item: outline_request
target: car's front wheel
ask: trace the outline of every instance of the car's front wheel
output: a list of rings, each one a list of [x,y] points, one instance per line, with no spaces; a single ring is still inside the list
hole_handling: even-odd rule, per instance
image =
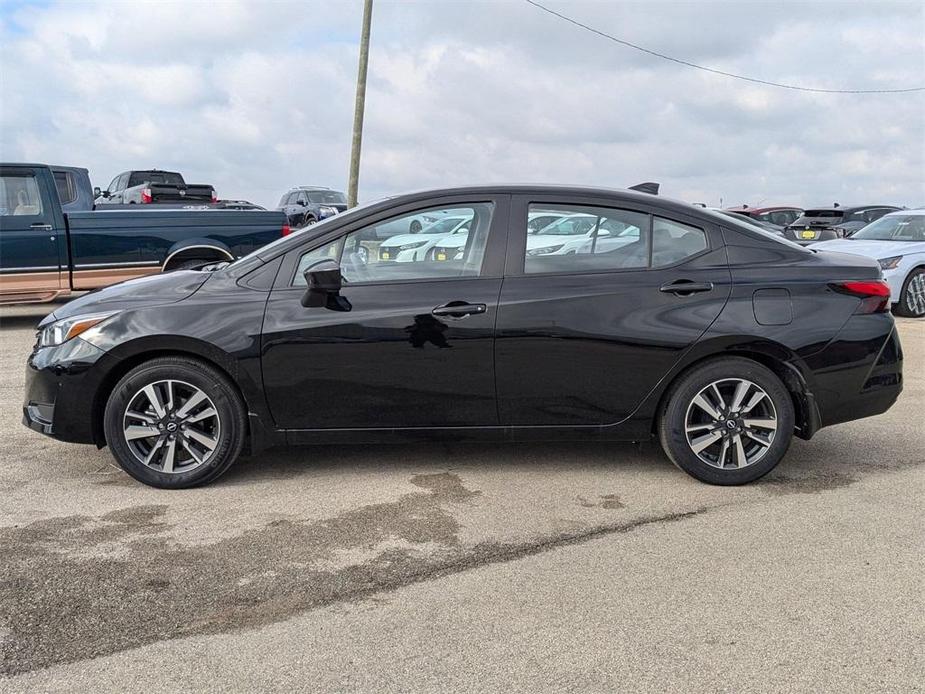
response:
[[[243,446],[246,427],[245,408],[234,386],[224,374],[208,364],[187,357],[162,357],[145,362],[128,372],[117,384],[109,396],[104,413],[104,429],[106,440],[117,462],[132,477],[152,486],[164,488],[186,488],[210,482],[226,471],[238,456]]]
[[[896,306],[895,311],[897,315],[909,317],[921,317],[925,316],[925,268],[917,268],[911,272],[904,283],[900,299]]]
[[[672,386],[659,425],[660,441],[669,458],[685,472],[704,482],[721,485],[736,485],[751,482],[765,475],[779,463],[789,447],[794,425],[794,410],[790,394],[777,376],[762,364],[743,358],[727,357],[707,362],[684,375]]]

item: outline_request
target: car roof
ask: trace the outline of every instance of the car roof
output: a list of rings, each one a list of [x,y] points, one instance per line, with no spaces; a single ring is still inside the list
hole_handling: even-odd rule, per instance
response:
[[[498,195],[534,195],[552,198],[562,194],[561,204],[577,204],[571,198],[609,198],[611,203],[631,203],[660,208],[667,213],[674,213],[715,225],[725,217],[678,199],[625,189],[563,184],[486,184],[421,190],[383,198],[363,205],[330,218],[333,224],[346,223],[357,212],[367,217],[395,207],[425,203],[438,198],[478,197]],[[303,242],[299,234],[292,234],[254,252],[256,256],[266,261],[285,253]],[[764,232],[742,221],[735,225],[736,230],[770,242],[774,240]],[[557,204],[554,199],[536,203],[546,205]],[[315,226],[327,225],[327,221]]]
[[[805,209],[796,205],[754,206],[742,205],[732,207],[724,208],[728,211],[735,212],[756,212],[760,213],[764,212],[780,210],[801,210]]]
[[[823,210],[835,210],[847,212],[866,209],[879,209],[886,208],[899,209],[897,205],[881,204],[847,205],[838,205],[807,206],[804,211]]]
[[[287,192],[303,191],[313,191],[317,190],[321,191],[332,190],[331,188],[322,186],[297,186],[289,189]]]
[[[906,209],[896,210],[883,216],[901,216],[925,216],[925,208],[918,208],[914,209]]]

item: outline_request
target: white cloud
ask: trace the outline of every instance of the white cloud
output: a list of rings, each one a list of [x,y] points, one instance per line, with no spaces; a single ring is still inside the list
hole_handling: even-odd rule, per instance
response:
[[[375,6],[360,197],[368,199],[409,189],[488,181],[573,182],[624,187],[642,180],[661,180],[667,195],[716,204],[765,201],[810,204],[844,201],[925,204],[925,95],[825,95],[779,90],[709,75],[621,47],[518,2],[377,2]],[[127,3],[0,4],[0,155],[6,160],[39,160],[87,166],[96,184],[105,185],[118,171],[152,166],[182,170],[191,181],[214,183],[222,196],[275,205],[281,192],[295,184],[345,185],[350,144],[360,2],[137,2]],[[850,3],[775,3],[606,3],[548,1],[551,6],[592,25],[660,51],[740,74],[819,87],[898,87],[925,82],[921,3]]]

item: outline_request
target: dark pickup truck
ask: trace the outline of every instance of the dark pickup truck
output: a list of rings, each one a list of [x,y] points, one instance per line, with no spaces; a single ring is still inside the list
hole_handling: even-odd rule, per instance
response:
[[[97,206],[136,204],[182,203],[208,203],[217,201],[216,193],[212,185],[204,184],[187,184],[180,173],[154,169],[150,170],[137,170],[124,172],[115,177],[105,191],[94,190]]]
[[[4,164],[0,165],[0,303],[47,301],[72,291],[89,290],[144,275],[232,260],[289,233],[285,215],[276,211],[217,209],[190,210],[145,208],[77,211],[66,202],[64,208],[60,196],[69,190],[65,182],[69,177],[76,201],[90,185],[86,170],[72,167],[51,167],[39,164]]]

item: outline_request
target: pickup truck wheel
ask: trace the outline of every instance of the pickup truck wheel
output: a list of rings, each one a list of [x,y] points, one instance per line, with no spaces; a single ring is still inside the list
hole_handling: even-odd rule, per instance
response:
[[[790,394],[777,376],[761,364],[744,358],[728,357],[710,361],[686,373],[671,387],[659,426],[660,441],[669,458],[680,468],[692,476],[707,483],[721,485],[741,485],[758,479],[777,466],[789,447],[794,426],[794,409]]]
[[[105,438],[117,462],[129,475],[150,486],[172,489],[186,488],[211,482],[225,472],[237,458],[243,446],[246,429],[246,415],[244,405],[234,386],[224,374],[208,364],[187,357],[161,357],[144,363],[134,368],[121,379],[110,394],[104,413]]]

